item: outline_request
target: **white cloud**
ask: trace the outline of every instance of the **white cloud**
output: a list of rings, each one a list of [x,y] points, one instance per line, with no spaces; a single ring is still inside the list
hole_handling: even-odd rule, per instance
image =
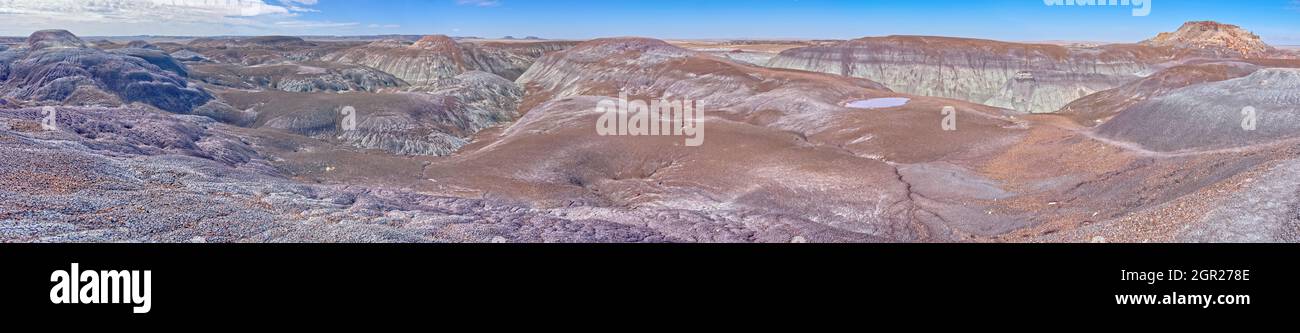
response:
[[[0,0],[0,26],[0,34],[11,35],[23,35],[39,28],[76,28],[84,34],[221,34],[242,31],[250,32],[291,28],[296,29],[331,28],[354,26],[358,23],[343,23],[312,21],[297,19],[303,13],[318,12],[310,7],[319,4],[317,0],[74,0]]]
[[[303,6],[309,6],[318,4],[317,0],[280,0],[280,3],[284,5],[289,11],[296,12],[320,12],[317,10],[305,7]]]

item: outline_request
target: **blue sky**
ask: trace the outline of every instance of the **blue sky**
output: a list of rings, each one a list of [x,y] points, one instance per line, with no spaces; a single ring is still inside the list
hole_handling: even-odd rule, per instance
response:
[[[1176,28],[1188,20],[1212,20],[1241,25],[1275,44],[1300,45],[1300,0],[1205,1],[1187,0],[1151,0],[1150,16],[1133,17],[1132,7],[1090,6],[1046,6],[1043,0],[893,0],[463,0],[224,0],[220,6],[201,0],[18,0],[0,4],[0,19],[9,18],[10,23],[0,26],[0,35],[23,35],[42,28],[68,28],[81,35],[256,35],[275,34],[306,35],[439,34],[488,37],[515,36],[580,39],[611,36],[644,36],[660,38],[821,38],[836,39],[895,34],[958,36],[1010,40],[1139,41]]]

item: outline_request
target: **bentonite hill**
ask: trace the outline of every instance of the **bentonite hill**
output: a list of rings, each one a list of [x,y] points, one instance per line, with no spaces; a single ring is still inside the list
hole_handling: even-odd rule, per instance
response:
[[[63,30],[37,31],[25,39],[0,42],[0,242],[1223,242],[1300,242],[1300,63],[1293,52],[1271,46],[1241,26],[1193,21],[1175,31],[1130,44],[1060,45],[930,36],[887,36],[838,41],[741,40],[677,41],[627,37],[575,41],[392,36],[364,39],[275,36],[90,41]],[[642,123],[666,135],[612,135],[602,130],[607,102],[619,99],[693,102],[702,119]],[[692,143],[681,129],[694,123],[700,141]]]

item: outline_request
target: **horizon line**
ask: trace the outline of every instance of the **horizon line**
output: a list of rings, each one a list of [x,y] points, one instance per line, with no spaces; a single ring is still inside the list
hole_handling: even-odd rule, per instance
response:
[[[699,37],[687,38],[644,36],[606,36],[587,38],[553,38],[530,36],[519,37],[515,36],[489,37],[466,35],[452,35],[439,33],[417,34],[397,33],[391,34],[321,35],[259,34],[192,35],[81,35],[73,33],[80,39],[109,38],[117,39],[132,38],[173,38],[178,39],[223,38],[279,37],[294,37],[306,39],[313,38],[352,38],[398,36],[405,36],[409,37],[441,35],[456,39],[502,40],[537,41],[587,41],[606,38],[624,38],[628,37],[647,38],[669,41],[733,41],[737,40],[754,41],[845,41],[862,38],[904,36],[956,38],[1025,43],[1069,43],[1086,44],[1090,43],[1121,44],[1138,43],[1142,41],[1077,40],[1061,39],[1037,40],[999,39],[983,37],[948,35],[890,34],[880,35],[868,35],[852,38],[802,37]],[[29,36],[9,35],[0,37],[8,39],[25,39]],[[43,29],[47,30],[65,30],[63,29]]]

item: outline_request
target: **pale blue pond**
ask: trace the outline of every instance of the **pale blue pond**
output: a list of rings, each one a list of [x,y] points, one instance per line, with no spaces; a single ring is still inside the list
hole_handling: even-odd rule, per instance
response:
[[[863,109],[877,109],[898,107],[903,106],[910,102],[910,98],[873,98],[875,99],[860,100],[847,103],[845,106],[850,108]]]

